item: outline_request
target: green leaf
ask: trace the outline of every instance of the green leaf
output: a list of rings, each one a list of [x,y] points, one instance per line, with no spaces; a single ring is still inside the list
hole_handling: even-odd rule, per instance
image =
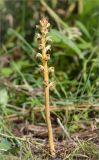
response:
[[[11,28],[8,30],[9,34],[14,34],[19,40],[23,42],[23,44],[25,44],[28,48],[29,49],[30,49],[32,53],[34,53],[34,49],[32,47],[24,38],[25,37],[21,37],[23,36],[15,30]]]
[[[9,76],[11,73],[12,75],[13,69],[11,68],[5,67],[1,69],[1,74],[4,76]]]
[[[50,33],[51,37],[52,37],[52,41],[56,43],[59,43],[59,45],[63,45],[64,48],[67,48],[68,47],[74,51],[79,57],[79,58],[83,59],[83,56],[80,49],[79,49],[75,43],[76,42],[74,42],[67,37],[62,33],[61,33],[58,31],[54,29],[52,29]]]
[[[89,33],[87,29],[84,25],[84,24],[79,21],[76,21],[77,26],[81,29],[82,32],[90,39],[91,39],[91,35]]]
[[[99,0],[84,0],[84,14],[89,14],[94,10],[99,10],[98,8],[99,6]]]
[[[2,89],[1,91],[0,89],[0,106],[5,107],[6,107],[6,105],[8,102],[8,97],[9,99],[8,94],[6,89]]]
[[[3,138],[1,142],[0,143],[0,150],[3,151],[7,151],[11,149],[11,144],[8,140],[4,138],[4,140]]]

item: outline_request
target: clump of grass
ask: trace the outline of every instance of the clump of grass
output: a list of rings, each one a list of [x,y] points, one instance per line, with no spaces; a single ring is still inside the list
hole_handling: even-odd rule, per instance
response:
[[[78,141],[77,145],[73,151],[68,155],[67,154],[67,159],[72,159],[70,160],[79,159],[87,159],[85,160],[89,159],[94,160],[99,159],[99,150],[98,152],[99,148],[95,143],[94,145],[94,143],[82,140],[78,140],[79,142]]]
[[[43,73],[44,77],[44,84],[45,100],[45,108],[46,118],[48,129],[49,145],[51,154],[54,156],[55,154],[55,150],[53,138],[52,127],[50,114],[49,101],[49,89],[53,84],[53,82],[50,82],[49,84],[49,73],[52,72],[53,72],[53,67],[48,67],[48,60],[50,59],[50,55],[48,54],[48,50],[49,51],[51,46],[49,45],[48,44],[49,39],[50,41],[50,37],[48,35],[48,30],[50,26],[50,24],[47,20],[46,18],[42,18],[40,21],[39,30],[40,28],[40,33],[38,35],[39,41],[40,39],[39,44],[39,48],[41,51],[41,53],[38,53],[37,56],[38,57],[41,59],[42,63],[42,65],[40,65],[40,69]]]

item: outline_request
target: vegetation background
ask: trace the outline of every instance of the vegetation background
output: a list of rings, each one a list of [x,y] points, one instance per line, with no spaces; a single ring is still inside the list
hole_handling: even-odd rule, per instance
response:
[[[77,146],[73,148],[73,142],[70,147],[64,146],[64,154],[60,156],[60,159],[83,159],[87,159],[98,160],[99,158],[99,102],[99,0],[24,0],[0,0],[0,160],[17,159],[23,160],[38,159],[48,159],[50,156],[47,151],[41,150],[43,143],[47,140],[45,116],[44,111],[43,84],[43,78],[39,71],[38,65],[40,64],[35,55],[39,52],[37,37],[38,30],[35,26],[39,24],[40,17],[46,16],[51,24],[51,28],[49,34],[52,38],[51,47],[51,59],[49,65],[55,67],[55,73],[50,78],[51,81],[55,81],[55,85],[54,89],[50,91],[50,96],[51,114],[53,126],[56,129],[54,133],[56,140],[59,145],[58,152],[61,151],[64,138],[67,144],[67,132],[71,137],[77,134],[79,138],[76,137],[76,142]],[[61,125],[57,122],[57,117],[60,121]],[[30,144],[32,136],[33,143]],[[29,139],[25,140],[27,135]],[[63,131],[61,130],[63,125]],[[89,134],[90,136],[86,138]]]

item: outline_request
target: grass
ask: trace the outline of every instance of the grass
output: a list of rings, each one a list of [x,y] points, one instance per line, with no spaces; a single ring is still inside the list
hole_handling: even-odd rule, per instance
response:
[[[37,139],[35,142],[35,138],[33,141],[33,137],[31,140],[31,137],[28,137],[28,139],[15,138],[17,142],[17,146],[15,143],[16,143],[13,137],[5,135],[3,135],[3,137],[10,138],[10,140],[13,144],[13,151],[9,150],[9,152],[7,151],[2,151],[1,157],[2,159],[6,158],[18,159],[19,158],[24,160],[27,159],[35,159],[33,160],[39,159],[41,160],[45,158],[46,160],[48,156],[51,157],[50,153],[49,155],[46,148],[45,150],[45,146],[46,147],[42,142],[37,142]],[[59,147],[56,153],[56,157],[68,160],[83,158],[84,159],[93,159],[91,160],[97,159],[99,158],[99,154],[98,152],[99,146],[90,141],[89,142],[87,141],[81,140],[76,137],[75,140],[74,142],[74,140],[71,142],[66,141],[66,142],[63,149],[62,147],[61,149],[62,143],[58,144],[57,143],[57,147]],[[68,142],[70,144],[67,146]],[[6,141],[8,141],[8,139],[6,139]],[[4,140],[1,141],[5,141],[5,139]],[[19,142],[20,139],[20,144]],[[16,148],[18,147],[19,149]],[[11,140],[12,138],[12,142]],[[9,142],[5,142],[7,143]],[[7,157],[6,156],[7,154]]]

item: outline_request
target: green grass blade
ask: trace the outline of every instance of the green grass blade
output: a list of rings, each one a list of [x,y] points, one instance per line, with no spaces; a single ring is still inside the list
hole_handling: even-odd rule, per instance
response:
[[[55,43],[56,42],[57,44],[57,41],[60,41],[60,44],[63,44],[64,48],[67,48],[68,47],[74,51],[79,57],[79,58],[83,59],[83,56],[80,49],[79,49],[75,43],[76,42],[74,42],[64,35],[58,31],[54,29],[52,29],[50,33],[52,37],[52,39],[54,42]]]

